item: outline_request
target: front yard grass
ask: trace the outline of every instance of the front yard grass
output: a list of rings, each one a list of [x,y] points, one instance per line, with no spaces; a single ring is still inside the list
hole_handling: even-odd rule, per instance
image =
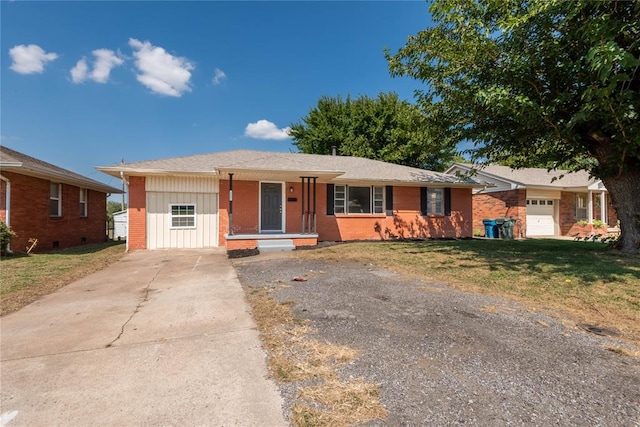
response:
[[[0,315],[4,315],[15,311],[43,296],[52,292],[80,278],[97,271],[118,260],[125,254],[124,242],[112,242],[100,244],[93,244],[62,250],[38,254],[24,255],[20,254],[1,258],[0,263]]]
[[[635,344],[640,345],[640,257],[622,254],[608,250],[605,244],[544,239],[510,241],[473,239],[452,241],[389,242],[347,243],[299,253],[301,257],[354,261],[375,264],[427,282],[442,282],[464,291],[484,293],[517,300],[531,310],[550,310],[565,314],[576,323],[616,329],[622,338]]]

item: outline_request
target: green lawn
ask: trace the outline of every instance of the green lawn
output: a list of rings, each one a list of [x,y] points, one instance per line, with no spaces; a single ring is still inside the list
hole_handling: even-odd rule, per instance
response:
[[[517,240],[513,241],[474,239],[451,241],[392,242],[351,243],[310,251],[300,252],[300,256],[334,259],[348,259],[377,264],[401,273],[429,281],[443,282],[465,291],[478,292],[515,299],[535,310],[547,308],[562,312],[580,322],[616,328],[628,340],[640,344],[640,257],[621,254],[608,249],[606,244],[547,239]]]
[[[38,254],[3,257],[0,261],[0,314],[6,314],[17,310],[41,296],[49,293],[86,275],[99,270],[116,261],[126,252],[124,242],[112,242],[110,243],[86,245],[69,249]]]

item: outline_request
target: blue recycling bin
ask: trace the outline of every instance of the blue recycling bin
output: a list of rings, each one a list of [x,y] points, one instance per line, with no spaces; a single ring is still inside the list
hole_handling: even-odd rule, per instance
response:
[[[498,232],[498,227],[495,219],[485,219],[484,218],[483,223],[485,230],[485,238],[491,238],[493,239],[498,238],[499,230]]]

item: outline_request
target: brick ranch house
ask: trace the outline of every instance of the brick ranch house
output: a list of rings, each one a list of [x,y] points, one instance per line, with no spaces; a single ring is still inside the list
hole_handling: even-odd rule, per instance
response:
[[[467,164],[455,164],[445,172],[462,176],[472,176],[477,180],[492,185],[482,189],[474,189],[473,200],[473,229],[484,234],[483,218],[493,219],[501,217],[515,218],[514,237],[547,236],[587,236],[594,232],[593,222],[601,221],[606,225],[598,231],[605,231],[616,226],[617,218],[606,189],[601,181],[589,177],[587,171],[571,172],[561,170],[549,171],[539,168],[510,169],[510,167],[493,165],[480,166]]]
[[[96,169],[115,177],[124,177],[128,186],[128,249],[199,248],[223,246],[228,250],[282,248],[316,245],[318,241],[374,240],[400,238],[459,238],[472,236],[471,209],[472,189],[481,187],[475,180],[367,159],[354,157],[239,150],[100,167]]]
[[[106,238],[106,200],[109,193],[122,193],[122,191],[99,182],[0,145],[0,220],[4,221],[16,234],[11,244],[11,250],[18,252],[25,252],[31,238],[39,239],[33,251],[43,251],[76,246],[88,243],[104,242]]]

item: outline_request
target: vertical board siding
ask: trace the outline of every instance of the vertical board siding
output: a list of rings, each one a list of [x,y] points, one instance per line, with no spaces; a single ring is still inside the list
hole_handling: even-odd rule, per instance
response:
[[[155,192],[147,191],[149,249],[178,248],[202,248],[218,246],[218,193],[212,193]],[[170,213],[169,208],[170,204],[184,204],[196,204],[196,227],[192,229],[170,229]]]
[[[154,176],[147,176],[145,190],[154,192],[181,193],[219,193],[219,182],[217,178],[213,177],[188,177]]]

